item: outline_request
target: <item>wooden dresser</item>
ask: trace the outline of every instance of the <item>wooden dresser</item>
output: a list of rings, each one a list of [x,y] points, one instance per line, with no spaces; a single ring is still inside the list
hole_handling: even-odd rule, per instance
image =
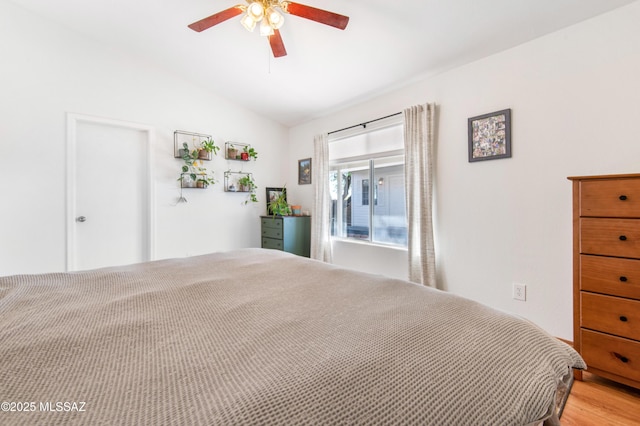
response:
[[[635,387],[640,389],[640,174],[569,177],[573,184],[573,221],[574,345],[585,360],[591,373]],[[576,371],[576,378],[581,379],[581,373]]]
[[[276,249],[292,253],[301,256],[310,257],[310,222],[311,218],[307,216],[261,216],[261,222],[262,248]]]

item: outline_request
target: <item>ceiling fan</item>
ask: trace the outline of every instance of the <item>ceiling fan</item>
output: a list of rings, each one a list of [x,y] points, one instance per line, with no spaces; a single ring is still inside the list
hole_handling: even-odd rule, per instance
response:
[[[274,57],[281,57],[287,54],[279,29],[285,21],[281,12],[301,17],[343,30],[348,25],[349,17],[298,3],[284,0],[246,0],[248,5],[239,4],[191,24],[187,26],[195,31],[200,32],[241,14],[245,14],[241,19],[241,23],[247,30],[252,31],[259,22],[260,35],[267,36],[273,53]]]

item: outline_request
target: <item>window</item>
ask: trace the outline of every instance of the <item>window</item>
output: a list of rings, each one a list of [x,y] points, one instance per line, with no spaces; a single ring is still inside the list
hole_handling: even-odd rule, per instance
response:
[[[329,147],[331,163],[329,177],[332,201],[331,222],[331,236],[383,244],[407,246],[407,230],[404,175],[404,155],[402,149],[402,125],[395,125],[340,139],[335,142],[331,141]]]

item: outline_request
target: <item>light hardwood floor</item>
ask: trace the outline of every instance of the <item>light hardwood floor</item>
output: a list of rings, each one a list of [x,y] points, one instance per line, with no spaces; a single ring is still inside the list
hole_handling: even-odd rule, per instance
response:
[[[575,381],[561,417],[562,426],[627,426],[640,425],[640,390],[616,383],[585,372],[583,376],[583,381]]]

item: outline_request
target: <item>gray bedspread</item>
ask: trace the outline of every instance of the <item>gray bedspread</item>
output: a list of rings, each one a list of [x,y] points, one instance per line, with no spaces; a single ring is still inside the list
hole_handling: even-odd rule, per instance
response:
[[[557,384],[574,367],[586,367],[575,351],[525,320],[447,293],[401,281],[352,271],[276,251],[250,249],[83,272],[0,277],[0,424],[63,424],[118,425],[209,424],[213,425],[290,424],[345,425],[355,424],[486,425],[523,425],[551,417]]]

